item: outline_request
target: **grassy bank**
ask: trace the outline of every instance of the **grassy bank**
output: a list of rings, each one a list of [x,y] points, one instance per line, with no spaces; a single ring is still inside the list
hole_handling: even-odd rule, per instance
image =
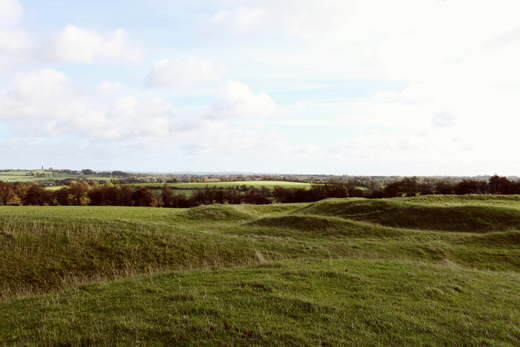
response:
[[[478,346],[514,346],[520,338],[520,276],[520,197],[490,197],[486,199],[437,196],[387,200],[331,199],[311,204],[265,205],[214,205],[185,210],[180,209],[112,207],[0,207],[0,344],[39,345],[185,345],[290,345],[412,346],[423,345]]]
[[[51,294],[5,303],[0,314],[2,342],[30,345],[165,345],[282,346],[427,346],[515,346],[520,338],[519,274],[487,272],[419,262],[354,259],[328,260],[306,259],[294,261],[272,262],[261,265],[231,269],[181,271],[142,276],[127,280],[86,285],[57,294]]]

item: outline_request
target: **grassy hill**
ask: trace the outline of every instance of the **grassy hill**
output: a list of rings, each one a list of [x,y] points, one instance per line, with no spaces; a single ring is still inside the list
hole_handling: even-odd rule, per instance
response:
[[[520,215],[518,209],[519,204],[503,205],[489,205],[465,203],[452,203],[443,205],[435,204],[420,204],[410,199],[397,199],[377,200],[353,199],[347,202],[343,199],[327,199],[297,211],[297,215],[309,215],[332,216],[392,227],[421,230],[455,231],[480,233],[494,231],[517,230],[520,225]],[[444,199],[449,202],[452,199]]]
[[[108,207],[0,207],[0,337],[0,345],[132,345],[149,346],[174,345],[218,345],[241,346],[261,345],[328,346],[516,346],[520,335],[520,197],[450,197],[436,196],[385,200],[331,199],[311,204],[265,205],[210,205],[187,210],[150,208]]]

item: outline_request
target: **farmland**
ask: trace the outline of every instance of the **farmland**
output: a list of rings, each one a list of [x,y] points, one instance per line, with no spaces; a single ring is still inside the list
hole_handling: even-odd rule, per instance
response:
[[[275,181],[233,181],[229,182],[207,182],[185,183],[171,183],[167,185],[174,189],[203,189],[207,187],[214,189],[227,188],[237,188],[241,186],[252,187],[258,188],[265,187],[269,189],[272,189],[277,186],[288,188],[310,188],[311,184],[307,183],[299,182]],[[136,186],[161,187],[165,184],[152,184],[140,183],[138,184],[133,184]]]
[[[16,171],[0,171],[0,181],[11,183],[15,182],[41,184],[46,185],[48,190],[58,190],[64,186],[59,183],[66,180],[83,181],[91,182],[91,180],[99,182],[103,185],[106,181],[115,180],[118,184],[121,179],[123,183],[136,187],[144,187],[161,189],[164,185],[163,181],[168,177],[138,174],[144,176],[141,180],[150,181],[141,183],[125,183],[125,176],[110,175],[110,173],[85,175],[80,173],[72,173],[44,170],[18,170]],[[219,181],[189,182],[165,183],[178,193],[190,194],[197,189],[211,188],[212,189],[220,189],[231,188],[236,189],[242,186],[260,188],[264,187],[272,190],[276,186],[287,188],[310,188],[312,184],[303,182],[294,182],[278,180],[273,180],[265,181],[254,179],[245,179],[238,181],[227,181],[223,182]],[[161,181],[161,183],[156,183],[153,181]]]
[[[54,172],[46,170],[20,170],[14,171],[0,172],[0,181],[9,182],[17,182],[40,183],[44,183],[48,184],[53,183],[57,181],[68,179],[73,179],[77,180],[80,178],[84,180],[95,180],[103,182],[111,179],[108,177],[104,177],[97,175],[85,175],[71,174],[63,172]]]
[[[387,199],[328,199],[314,203],[251,205],[215,205],[184,209],[77,206],[21,207],[0,206],[0,342],[10,345],[139,345],[143,346],[178,345],[252,345],[407,346],[430,345],[471,346],[515,346],[520,336],[520,196],[435,196]]]

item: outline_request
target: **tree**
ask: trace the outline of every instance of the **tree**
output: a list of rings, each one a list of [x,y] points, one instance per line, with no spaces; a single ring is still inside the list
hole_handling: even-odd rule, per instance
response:
[[[378,188],[371,190],[369,197],[369,198],[376,199],[380,199],[385,197],[385,195],[384,191]]]
[[[39,206],[43,206],[48,205],[52,203],[52,193],[37,185],[30,185],[22,201],[23,205]]]
[[[25,204],[24,201],[26,201],[25,198],[29,189],[32,185],[33,184],[25,183],[20,183],[22,184],[18,184],[15,188],[15,192],[17,196],[18,196],[21,202],[21,204]]]
[[[403,192],[400,181],[396,181],[394,182],[388,183],[384,189],[385,196],[390,198],[397,197],[401,197],[403,194]]]
[[[165,183],[162,189],[161,196],[163,202],[163,206],[166,207],[172,207],[173,205],[173,193],[170,187],[166,184]]]
[[[225,198],[225,192],[222,190],[217,190],[214,195],[215,203],[222,204],[224,204]]]
[[[435,186],[435,192],[439,194],[448,195],[453,194],[453,193],[455,189],[455,185],[450,182],[445,180],[444,181],[440,180],[442,181],[438,181]]]
[[[225,192],[224,195],[224,201],[227,201],[227,203],[232,204],[240,204],[241,202],[241,198],[240,194],[237,194],[235,190],[233,188],[229,187]]]
[[[133,201],[132,197],[133,191],[129,186],[123,186],[119,189],[118,200],[118,205],[121,206],[131,206],[133,205]]]
[[[201,189],[197,189],[196,193],[193,196],[193,200],[195,201],[196,205],[202,205],[204,204],[206,200],[206,196],[205,192]]]
[[[14,198],[15,194],[14,185],[0,181],[0,205],[8,205],[12,198]]]
[[[424,182],[423,183],[419,183],[417,187],[420,194],[421,195],[429,195],[433,194],[433,191],[428,183]]]
[[[85,187],[86,191],[90,190],[91,186],[85,181],[81,181],[83,182],[79,182]]]
[[[464,179],[455,186],[455,192],[457,195],[476,194],[485,194],[487,190],[487,182],[478,180],[470,179]]]
[[[244,201],[247,204],[254,204],[258,205],[265,204],[271,204],[271,201],[264,197],[265,196],[261,193],[249,192],[245,194]]]
[[[413,178],[405,177],[400,181],[400,184],[404,192],[405,192],[407,197],[412,197],[416,196],[419,190],[418,187],[417,181],[417,177],[411,177]]]
[[[153,206],[156,201],[153,197],[149,190],[145,187],[144,187],[135,191],[132,195],[132,199],[134,202],[134,206],[138,206],[149,207]]]
[[[109,181],[106,183],[110,182],[110,184],[115,186],[119,184],[119,180],[115,178],[111,178],[110,181]]]
[[[490,177],[488,185],[489,191],[492,194],[509,194],[510,188],[512,184],[511,180],[510,182],[506,177],[499,177],[499,176],[495,174],[494,176]]]
[[[81,205],[82,199],[85,195],[85,193],[89,190],[90,186],[88,186],[88,183],[84,182],[78,183],[74,181],[72,181],[69,187],[69,191],[70,193],[73,197],[73,201],[75,205]]]
[[[88,193],[88,197],[90,200],[90,205],[97,206],[103,206],[104,202],[104,190],[109,188],[105,186],[106,187],[99,187],[91,189]]]
[[[66,206],[70,205],[72,204],[72,200],[70,197],[70,191],[68,187],[64,187],[54,193],[56,201],[59,205]]]

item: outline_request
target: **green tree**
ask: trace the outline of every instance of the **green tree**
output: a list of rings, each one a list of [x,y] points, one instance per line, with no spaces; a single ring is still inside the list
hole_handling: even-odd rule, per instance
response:
[[[0,181],[0,205],[8,205],[10,201],[15,195],[14,185]]]
[[[83,182],[79,183],[72,181],[69,187],[69,191],[72,196],[73,196],[73,200],[75,205],[81,205],[82,199],[85,195],[85,194],[89,189],[90,187],[87,182]]]
[[[174,195],[170,187],[166,184],[165,183],[162,189],[161,196],[163,202],[163,206],[166,207],[172,207],[173,205],[173,195]]]

